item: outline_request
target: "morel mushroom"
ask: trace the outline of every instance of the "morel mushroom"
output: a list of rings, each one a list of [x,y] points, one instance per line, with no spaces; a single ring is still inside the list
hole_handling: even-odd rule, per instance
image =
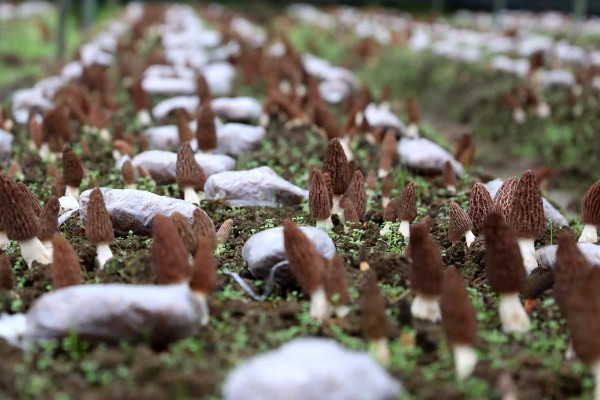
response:
[[[449,219],[450,219],[448,235],[451,243],[455,243],[461,241],[464,236],[468,248],[471,245],[475,239],[475,237],[472,231],[473,227],[473,223],[467,213],[462,208],[462,207],[452,200],[449,204]]]
[[[451,194],[456,194],[456,183],[457,181],[455,172],[450,161],[445,161],[443,169],[443,181],[447,191]]]
[[[361,171],[356,170],[353,175],[351,180],[344,194],[344,197],[349,198],[355,206],[359,219],[363,217],[366,212],[366,208],[367,202],[366,193],[364,187],[364,177]]]
[[[193,255],[196,251],[198,247],[198,235],[196,230],[193,226],[185,216],[178,212],[173,212],[171,215],[171,219],[172,219],[183,242],[188,252]]]
[[[327,262],[325,277],[325,288],[327,296],[334,308],[336,316],[339,318],[343,318],[347,316],[350,311],[349,305],[350,303],[350,295],[348,291],[345,265],[342,257],[336,253],[334,257]]]
[[[0,173],[0,207],[2,211],[2,218],[8,239],[18,240],[22,255],[28,267],[31,267],[33,261],[37,261],[43,264],[50,264],[50,257],[46,248],[37,237],[39,230],[39,221],[26,194],[19,189],[18,185],[4,175]]]
[[[227,220],[223,222],[216,233],[216,236],[218,244],[224,244],[228,239],[230,235],[231,229],[233,226],[233,219],[227,219]]]
[[[519,181],[519,177],[513,177],[505,181],[504,181],[496,193],[494,200],[494,208],[502,212],[503,216],[508,219],[511,211],[514,194],[516,190]]]
[[[399,199],[391,199],[385,207],[383,213],[384,226],[380,231],[380,236],[389,236],[391,233],[391,225],[396,222],[398,217],[399,211]]]
[[[335,138],[330,141],[325,154],[323,165],[323,172],[327,174],[331,177],[333,189],[333,202],[331,214],[336,214],[340,211],[339,204],[341,197],[347,189],[349,182],[347,171],[347,165],[348,161],[342,147],[339,139]]]
[[[415,138],[419,136],[419,126],[418,126],[420,118],[418,105],[414,97],[408,97],[408,103],[409,125],[407,129],[407,137]]]
[[[82,284],[82,277],[81,268],[78,255],[70,244],[67,239],[58,233],[54,233],[52,241],[52,245],[54,249],[52,260],[52,286],[54,290],[70,286]]]
[[[362,271],[366,271],[370,269],[370,265],[368,259],[369,249],[368,251],[367,245],[363,243],[359,250],[359,269]]]
[[[123,179],[125,183],[125,188],[128,189],[135,189],[135,171],[132,164],[130,160],[126,160],[123,164],[121,168],[121,171]]]
[[[493,207],[494,203],[485,185],[478,183],[472,187],[468,208],[468,214],[473,224],[473,232],[478,235],[482,233],[486,217]]]
[[[582,222],[585,224],[578,241],[584,243],[597,243],[598,241],[597,229],[600,224],[600,179],[590,187],[584,196],[583,203]]]
[[[452,349],[454,356],[455,370],[457,378],[461,380],[470,376],[477,362],[477,356],[473,348],[475,344],[477,336],[476,330],[477,326],[477,322],[476,311],[469,297],[462,278],[456,268],[450,266],[445,273],[443,288],[440,304],[442,319],[442,323],[448,344]]]
[[[210,294],[216,289],[218,276],[217,275],[216,261],[213,255],[213,246],[209,239],[201,237],[198,241],[198,247],[195,255],[190,286],[201,308],[201,312],[202,317],[200,322],[203,326],[208,324],[210,314],[207,299]]]
[[[114,240],[114,235],[112,223],[104,202],[104,198],[100,188],[96,187],[90,194],[85,225],[87,239],[96,247],[96,252],[100,270],[102,270],[106,262],[114,256],[109,246]]]
[[[53,248],[52,242],[54,234],[55,234],[58,228],[58,216],[60,205],[57,196],[51,196],[42,209],[39,217],[40,229],[38,237],[48,250],[50,258],[52,256]]]
[[[217,249],[218,243],[217,237],[214,225],[212,221],[205,212],[198,208],[199,209],[194,210],[193,217],[193,227],[197,235],[198,239],[203,238],[208,239],[212,246],[213,250]]]
[[[189,143],[185,142],[180,148],[177,156],[176,169],[176,177],[178,186],[184,193],[184,200],[194,204],[199,204],[204,195],[203,191],[206,178],[205,174],[201,166],[197,163],[192,149]],[[201,191],[200,196],[196,191]]]
[[[14,289],[15,283],[15,279],[14,274],[9,256],[6,254],[0,254],[0,291],[4,290],[5,291],[10,291]]]
[[[417,200],[414,183],[410,182],[405,187],[399,199],[398,208],[398,218],[400,221],[399,233],[403,235],[406,241],[410,238],[410,224],[415,219],[417,214],[416,201]]]
[[[159,213],[154,219],[152,223],[152,232],[153,242],[151,248],[152,261],[154,270],[158,278],[159,283],[164,284],[188,284],[191,274],[191,267],[185,246],[172,219]]]
[[[331,203],[329,195],[329,190],[323,173],[319,170],[315,170],[312,176],[309,193],[309,206],[311,217],[315,218],[316,222],[316,226],[324,229],[328,229],[334,227],[331,218]]]
[[[390,328],[390,324],[385,311],[385,303],[377,284],[376,274],[372,271],[367,271],[365,276],[366,280],[363,292],[360,299],[360,305],[364,331],[370,342],[370,350],[373,355],[381,364],[385,366],[389,365],[390,359],[390,353],[387,340]]]
[[[535,252],[534,241],[545,233],[546,226],[546,221],[544,215],[543,202],[541,192],[534,176],[533,172],[527,170],[519,180],[514,194],[510,213],[507,222],[518,238],[519,247],[523,258],[524,265],[528,274],[532,272],[538,265],[535,256]]]
[[[519,293],[524,287],[526,276],[522,258],[517,239],[506,222],[502,214],[498,211],[493,211],[488,214],[484,227],[484,231],[486,244],[485,259],[486,274],[492,290],[500,295],[499,312],[504,332],[525,332],[529,330],[530,322],[526,312],[519,298]]]
[[[310,312],[310,316],[320,322],[327,320],[330,314],[328,301],[324,283],[325,273],[325,262],[323,258],[317,251],[314,245],[310,240],[298,227],[294,221],[286,220],[284,224],[284,244],[286,256],[288,260],[290,269],[292,273],[305,293],[309,294],[311,299]]]
[[[79,200],[79,186],[80,186],[85,173],[83,165],[79,158],[69,145],[65,145],[63,149],[63,179],[66,185],[66,196],[72,197],[76,200]]]
[[[217,136],[215,124],[215,114],[210,105],[204,105],[201,110],[199,115],[196,134],[198,146],[198,150],[205,153],[212,153],[217,147]]]
[[[393,130],[389,129],[385,134],[382,142],[381,149],[381,156],[378,171],[378,178],[385,178],[389,173],[397,153],[397,144],[396,135]]]
[[[388,174],[382,181],[382,207],[384,208],[387,206],[390,201],[392,188],[393,186],[393,179],[391,174]]]

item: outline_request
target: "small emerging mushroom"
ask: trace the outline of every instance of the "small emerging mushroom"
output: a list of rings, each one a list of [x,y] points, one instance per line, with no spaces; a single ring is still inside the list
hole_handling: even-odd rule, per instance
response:
[[[96,252],[100,270],[102,270],[106,262],[114,256],[109,246],[114,240],[114,235],[112,223],[104,202],[104,198],[101,190],[97,187],[91,192],[87,209],[85,231],[86,229],[86,236],[91,243],[96,246]]]
[[[470,218],[460,205],[453,201],[449,202],[449,219],[450,219],[448,235],[451,243],[455,243],[461,241],[464,236],[468,248],[471,245],[475,239],[473,232],[473,224]]]
[[[58,216],[60,205],[57,196],[51,196],[45,204],[39,216],[40,230],[37,236],[48,250],[50,258],[52,256],[53,248],[52,241],[54,235],[58,229]]]
[[[153,268],[157,276],[159,283],[169,285],[188,284],[191,274],[191,267],[185,246],[172,219],[162,214],[158,214],[154,219],[152,225],[152,235],[153,241],[151,249]]]
[[[598,239],[597,230],[600,225],[600,180],[592,185],[585,194],[583,201],[582,222],[584,223],[584,227],[579,238],[578,242],[589,243],[597,243]]]
[[[323,164],[323,172],[329,175],[331,179],[333,188],[333,203],[331,211],[331,214],[336,214],[340,211],[339,204],[341,197],[347,189],[349,182],[347,171],[347,167],[348,161],[342,147],[339,139],[335,138],[330,141],[327,147]]]
[[[485,259],[485,267],[488,280],[493,291],[500,295],[499,312],[504,332],[525,332],[529,330],[530,324],[529,318],[519,299],[519,293],[525,285],[526,273],[517,239],[511,231],[502,214],[498,211],[493,211],[488,214],[485,224],[484,231],[486,244]]]
[[[396,135],[393,130],[389,129],[385,134],[381,146],[381,156],[378,171],[378,178],[385,178],[389,173],[393,163],[396,156],[397,158],[397,144]]]
[[[2,210],[2,218],[8,239],[18,240],[23,259],[29,268],[35,260],[43,264],[50,264],[50,257],[46,248],[37,237],[39,230],[39,220],[26,194],[19,189],[18,185],[4,175],[0,173],[0,206]]]
[[[456,183],[457,181],[455,172],[449,160],[444,163],[443,174],[443,181],[447,191],[451,194],[456,194]]]
[[[126,160],[123,164],[121,168],[121,171],[123,179],[125,183],[125,188],[128,189],[135,189],[135,172],[132,164],[130,160]]]
[[[201,308],[202,314],[200,323],[203,326],[208,324],[210,314],[207,299],[210,294],[216,289],[218,276],[217,275],[216,261],[213,255],[213,246],[209,239],[203,237],[198,240],[198,246],[195,254],[190,286]]]
[[[418,105],[415,99],[412,96],[408,98],[408,107],[409,121],[409,125],[407,129],[407,136],[411,138],[419,137],[419,122],[420,118]]]
[[[351,200],[355,207],[356,212],[359,220],[363,217],[366,212],[367,199],[366,194],[364,187],[364,176],[360,170],[356,170],[353,175],[343,197]]]
[[[518,238],[518,242],[524,264],[527,274],[530,274],[538,265],[535,255],[535,250],[534,241],[541,236],[542,236],[546,228],[546,221],[544,215],[543,202],[541,192],[535,180],[534,174],[529,170],[523,174],[518,183],[514,194],[510,212],[507,222]]]
[[[393,179],[391,174],[388,174],[382,181],[382,207],[384,208],[387,206],[390,201],[391,197],[391,193],[393,185]]]
[[[218,244],[222,244],[226,243],[230,235],[231,229],[233,226],[233,219],[227,219],[227,220],[223,222],[216,233],[217,240]]]
[[[77,201],[79,198],[79,186],[80,186],[85,173],[83,165],[79,158],[69,145],[65,145],[63,149],[63,179],[66,185],[66,190],[65,195],[73,198]]]
[[[54,233],[52,240],[53,251],[52,264],[52,287],[55,290],[69,286],[78,285],[83,282],[81,268],[78,255],[65,237],[58,233]]]
[[[355,204],[351,198],[345,196],[340,200],[341,216],[341,220],[344,225],[344,232],[348,234],[349,228],[357,229],[360,225],[360,220]]]
[[[349,314],[350,310],[349,304],[350,302],[350,295],[348,291],[345,265],[342,257],[337,253],[330,261],[329,259],[326,265],[325,280],[325,289],[331,305],[334,307],[335,315],[339,318],[344,318]]]
[[[316,226],[324,229],[328,229],[334,227],[331,218],[331,200],[329,196],[329,189],[324,175],[320,170],[315,170],[312,176],[309,193],[309,206],[311,217],[315,218],[316,222]]]
[[[461,276],[455,267],[449,267],[445,273],[443,288],[440,304],[443,328],[447,339],[448,344],[452,349],[454,355],[455,371],[458,379],[462,380],[471,375],[477,362],[477,355],[473,348],[477,339],[477,322],[476,311],[469,297]]]
[[[212,153],[217,147],[217,136],[215,124],[215,114],[209,104],[202,107],[198,118],[197,130],[196,134],[198,146],[198,150],[205,153]]]
[[[397,221],[398,216],[399,212],[398,208],[399,208],[399,199],[391,199],[385,207],[383,213],[384,226],[380,231],[380,236],[389,236],[391,233],[391,225]]]
[[[411,312],[414,317],[436,322],[441,319],[441,314],[439,304],[439,299],[442,293],[443,275],[444,269],[440,251],[429,235],[427,224],[418,223],[411,226],[410,256],[412,261],[412,265],[410,277],[411,290],[415,293],[415,297],[411,306]]]
[[[405,187],[399,199],[398,208],[398,218],[400,221],[399,233],[403,235],[406,241],[410,238],[410,224],[416,217],[417,213],[416,200],[417,200],[414,183],[410,182]]]
[[[327,320],[330,314],[327,296],[325,289],[324,276],[325,270],[323,257],[317,251],[314,245],[292,220],[286,220],[284,224],[284,239],[285,253],[289,263],[289,268],[304,292],[310,295],[311,302],[310,307],[310,316],[320,322]]]
[[[359,250],[359,269],[362,271],[366,271],[370,269],[369,261],[368,260],[368,256],[369,252],[367,246],[363,243]]]
[[[182,144],[177,155],[176,170],[176,177],[178,186],[184,193],[184,200],[194,204],[199,204],[200,200],[204,198],[204,193],[203,193],[206,177],[202,168],[197,162],[190,144],[186,142]],[[199,196],[197,190],[201,192]]]
[[[360,306],[363,323],[364,331],[370,342],[370,349],[371,353],[377,360],[381,364],[385,366],[389,365],[391,357],[387,339],[390,329],[390,324],[385,311],[385,303],[381,293],[377,284],[376,274],[372,271],[367,271],[365,275],[366,282],[360,300]]]
[[[370,199],[371,198],[375,195],[375,188],[377,179],[375,170],[374,169],[370,169],[368,173],[366,181],[367,187],[367,195]]]

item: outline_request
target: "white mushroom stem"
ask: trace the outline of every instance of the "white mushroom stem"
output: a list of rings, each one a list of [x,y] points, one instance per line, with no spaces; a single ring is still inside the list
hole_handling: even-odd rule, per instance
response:
[[[135,189],[136,187],[136,185],[134,184],[129,184],[125,185],[125,188],[128,189]]]
[[[99,265],[99,269],[101,270],[105,267],[104,266],[109,259],[113,257],[113,254],[109,246],[109,243],[98,243],[100,244],[96,244],[96,249],[97,257]]]
[[[406,220],[401,220],[399,230],[399,234],[400,232],[407,241],[410,237],[410,222]]]
[[[333,223],[331,217],[331,216],[326,219],[322,220],[317,220],[316,223],[316,227],[321,228],[325,230],[332,229],[333,227]]]
[[[468,230],[465,234],[465,238],[467,247],[470,247],[471,245],[474,241],[476,237],[475,236],[472,231],[473,230]]]
[[[112,154],[114,160],[118,162],[123,156],[123,155],[119,150],[115,149],[113,149]]]
[[[518,123],[521,124],[525,122],[526,120],[526,115],[523,109],[521,108],[515,108],[517,109],[513,110],[513,120]]]
[[[383,228],[380,231],[380,236],[385,237],[390,236],[392,233],[392,228],[393,222],[389,221],[385,221],[384,224]]]
[[[378,178],[382,179],[388,176],[389,175],[389,171],[382,168],[379,168],[378,171]]]
[[[14,123],[12,119],[8,119],[4,121],[4,125],[3,126],[4,130],[8,131],[9,132],[13,129],[14,125]]]
[[[385,208],[391,200],[392,199],[388,196],[383,196],[382,199],[382,207]]]
[[[270,119],[269,115],[263,112],[259,118],[259,125],[263,127],[267,127],[269,123]]]
[[[536,112],[539,118],[545,119],[545,118],[549,117],[551,113],[551,109],[547,102],[543,101],[541,102],[540,102],[536,108]]]
[[[335,308],[335,313],[336,317],[341,318],[345,318],[350,312],[350,307],[346,305],[340,305]]]
[[[407,131],[407,136],[410,138],[415,138],[419,136],[419,129],[418,124],[414,123],[412,123],[408,126]]]
[[[580,236],[578,240],[578,242],[583,243],[598,243],[597,226],[589,224],[585,224]]]
[[[518,241],[519,246],[525,269],[528,275],[535,269],[539,266],[535,257],[535,252],[534,239],[526,238],[519,238]]]
[[[53,256],[53,247],[52,240],[50,239],[46,240],[42,240],[42,243],[46,249],[48,253],[48,256],[51,260]]]
[[[48,159],[51,153],[50,152],[48,143],[43,143],[39,149],[38,150],[38,154],[40,158],[44,159]]]
[[[340,144],[346,156],[348,162],[353,160],[354,158],[352,151],[350,147],[350,140],[348,136],[345,136],[340,139]]]
[[[101,128],[99,131],[99,135],[102,140],[108,142],[111,140],[111,136],[109,130],[106,128]]]
[[[574,350],[572,341],[570,339],[567,348],[565,352],[565,359],[568,360],[574,359],[574,358],[576,355]]]
[[[187,202],[194,204],[198,204],[200,203],[200,199],[197,193],[194,189],[193,187],[189,186],[188,187],[184,187],[184,200]]]
[[[145,127],[150,125],[152,123],[152,119],[148,110],[139,110],[137,114],[137,119],[141,125]]]
[[[518,293],[511,293],[509,294],[501,294],[500,297],[499,312],[502,324],[503,331],[507,333],[514,332],[527,332],[530,327],[530,320],[519,298]]]
[[[5,250],[7,249],[10,242],[5,231],[0,231],[0,248],[1,250]]]
[[[361,271],[366,271],[370,269],[370,266],[368,262],[366,261],[361,261],[359,266]]]
[[[328,300],[324,288],[320,287],[314,291],[310,294],[311,301],[310,306],[310,316],[316,320],[322,322],[326,321],[328,318],[330,313]]]
[[[598,361],[597,361],[591,366],[594,377],[595,384],[594,395],[594,400],[600,400],[600,360]]]
[[[210,316],[210,312],[207,299],[208,296],[204,293],[202,292],[198,292],[194,291],[194,296],[198,302],[200,309],[201,313],[200,311],[201,316],[200,323],[201,326],[205,326],[208,325]]]
[[[42,243],[36,236],[32,238],[18,241],[20,248],[22,256],[28,267],[30,268],[34,260],[44,264],[51,264],[51,259],[46,248]]]
[[[454,358],[455,370],[458,380],[462,380],[470,376],[472,373],[478,360],[477,354],[471,345],[455,345],[452,350],[453,350]]]
[[[338,195],[334,194],[332,200],[331,215],[338,214],[340,213],[340,203],[342,195]]]
[[[439,304],[439,299],[436,297],[430,297],[417,294],[412,303],[411,308],[411,312],[414,317],[426,320],[433,322],[437,322],[441,320],[441,312]]]
[[[446,188],[447,191],[451,194],[455,194],[456,192],[456,187],[453,185],[448,185]]]
[[[74,186],[66,185],[65,196],[69,196],[77,200],[79,200],[79,188]]]
[[[370,346],[370,351],[372,355],[381,365],[386,366],[390,365],[391,356],[387,340],[387,338],[382,338],[375,340],[371,341]]]

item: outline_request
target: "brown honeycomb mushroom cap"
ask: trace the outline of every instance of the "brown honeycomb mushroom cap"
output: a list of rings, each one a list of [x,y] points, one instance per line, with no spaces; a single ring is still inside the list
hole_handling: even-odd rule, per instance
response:
[[[600,226],[600,180],[597,180],[588,190],[585,195],[583,200],[582,221],[584,224],[588,224],[596,226]]]
[[[326,150],[323,166],[323,172],[328,174],[331,178],[333,187],[333,193],[336,195],[342,195],[346,190],[349,183],[347,171],[347,159],[339,139],[332,139],[329,144]]]
[[[398,219],[402,221],[406,221],[411,222],[416,218],[417,212],[416,202],[417,200],[414,183],[410,181],[405,187],[399,199],[398,215]]]
[[[466,232],[473,229],[473,224],[470,218],[460,205],[453,201],[448,203],[449,207],[449,219],[450,219],[448,235],[451,242],[454,243],[461,241]]]
[[[292,220],[286,220],[284,224],[284,241],[285,253],[289,263],[290,270],[305,293],[310,294],[319,289],[324,287],[325,262],[323,258],[317,251],[314,245],[309,239]]]
[[[197,162],[190,144],[186,142],[180,147],[177,158],[176,167],[176,178],[178,186],[182,189],[187,187],[191,187],[195,190],[203,190],[206,179],[205,173],[202,168]]]
[[[96,188],[91,191],[87,212],[85,228],[86,232],[86,236],[92,244],[111,243],[114,241],[114,235],[112,223],[104,202],[103,195],[100,188]]]
[[[68,144],[63,147],[63,179],[66,185],[74,187],[79,187],[82,181],[84,174],[84,168],[82,162],[73,150]]]
[[[329,189],[323,173],[315,169],[309,191],[309,207],[311,216],[318,220],[324,220],[330,217],[331,213],[331,202],[329,194]]]
[[[32,206],[25,193],[19,189],[18,185],[4,175],[0,173],[0,208],[2,212],[2,218],[8,238],[12,240],[27,240],[35,237],[39,231],[39,221]]]
[[[468,214],[473,223],[474,233],[478,234],[482,232],[486,217],[493,207],[493,201],[485,185],[478,183],[472,187],[468,208]]]
[[[459,345],[467,345],[471,346],[475,344],[477,339],[477,320],[476,311],[470,299],[462,278],[455,267],[449,267],[445,272],[442,295],[440,301],[440,306],[442,317],[442,325],[448,342],[450,346]]]
[[[413,224],[410,228],[410,256],[412,260],[412,265],[410,277],[411,289],[417,293],[427,296],[437,296],[441,295],[444,269],[440,250],[433,241],[425,224]]]
[[[546,221],[544,215],[542,195],[533,173],[527,170],[519,180],[517,187],[514,193],[511,209],[507,222],[511,228],[519,238],[527,238],[536,239],[540,237],[544,234],[546,227]]]

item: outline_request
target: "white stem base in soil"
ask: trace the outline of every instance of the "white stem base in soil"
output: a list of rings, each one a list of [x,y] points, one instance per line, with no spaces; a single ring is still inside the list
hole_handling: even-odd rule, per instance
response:
[[[151,122],[152,124],[152,119],[150,114],[148,110],[139,110],[137,114],[137,121],[144,127],[150,126]]]
[[[565,358],[566,360],[570,360],[574,359],[576,355],[574,350],[572,341],[570,339],[567,348],[565,352]]]
[[[407,242],[410,237],[410,225],[409,221],[405,220],[401,220],[399,229],[399,233],[402,234]]]
[[[331,215],[339,214],[341,210],[340,207],[341,195],[335,195],[334,193],[332,200]]]
[[[414,317],[426,320],[433,322],[437,322],[441,320],[441,312],[439,304],[439,299],[435,297],[428,297],[417,294],[412,303],[411,308],[411,312]]]
[[[348,136],[345,136],[340,139],[340,143],[342,148],[343,149],[346,156],[348,162],[353,160],[354,158],[352,151],[350,147],[350,140]]]
[[[502,324],[503,331],[507,333],[515,332],[519,332],[523,333],[528,331],[530,328],[530,320],[521,302],[517,293],[513,293],[511,294],[501,294],[500,297],[499,312]]]
[[[384,224],[383,228],[380,231],[380,236],[385,237],[391,236],[392,232],[392,227],[393,223],[390,221],[385,221]]]
[[[107,261],[113,257],[113,254],[110,248],[108,243],[101,243],[96,245],[97,258],[98,260],[99,265],[99,269],[102,270]]]
[[[310,306],[310,316],[319,322],[323,322],[327,320],[330,314],[329,305],[325,290],[321,287],[310,294],[311,301]]]
[[[8,247],[10,242],[5,231],[0,231],[0,249],[2,250],[6,250]]]
[[[389,171],[382,168],[378,168],[378,173],[377,171],[378,178],[382,179],[386,178],[389,174]]]
[[[370,266],[368,262],[366,261],[361,261],[360,264],[359,269],[360,267],[360,271],[366,271],[370,269]]]
[[[112,154],[114,160],[118,163],[121,159],[123,156],[123,154],[119,151],[115,149],[113,149]]]
[[[51,264],[51,259],[48,254],[47,250],[40,240],[36,237],[25,240],[20,240],[19,244],[22,256],[28,267],[30,268],[34,260],[42,264]]]
[[[345,305],[343,305],[335,307],[335,314],[337,318],[344,318],[349,314],[351,310],[349,306]]]
[[[473,230],[470,230],[465,233],[465,239],[467,247],[470,247],[471,245],[474,241],[476,237],[475,236],[472,231]]]
[[[455,345],[453,348],[455,370],[458,380],[463,380],[471,375],[475,367],[478,360],[477,355],[472,346],[466,345]]]
[[[456,192],[456,187],[453,185],[448,185],[446,188],[447,192],[451,194],[455,194]]]
[[[74,186],[66,185],[65,195],[68,196],[69,196],[77,200],[79,200],[79,188]]]
[[[42,243],[46,249],[48,253],[48,256],[51,260],[53,257],[53,245],[51,240],[43,240]]]
[[[74,198],[70,196],[63,196],[59,198],[60,210],[60,214],[62,214],[67,211],[77,209],[79,208],[79,202]]]
[[[259,120],[259,125],[266,128],[269,124],[270,118],[268,114],[264,113],[260,115]]]
[[[551,112],[551,109],[548,103],[544,102],[542,102],[537,106],[536,111],[536,113],[538,117],[544,119],[550,116]]]
[[[187,202],[194,204],[198,204],[200,203],[200,199],[193,187],[185,187],[184,190],[184,200]]]
[[[407,131],[407,136],[410,138],[417,138],[419,135],[419,128],[417,124],[413,123],[412,123],[408,126]]]
[[[524,265],[528,276],[532,271],[538,267],[537,260],[535,256],[535,252],[534,239],[524,238],[519,238],[518,242]]]
[[[514,110],[513,111],[513,119],[516,123],[521,124],[523,124],[526,120],[526,115],[523,109],[522,108],[518,108]]]
[[[597,243],[598,241],[597,227],[594,225],[589,224],[585,224],[580,236],[578,240],[578,242],[583,243]]]
[[[109,131],[107,128],[103,128],[99,130],[99,135],[102,140],[106,142],[110,142],[111,138],[111,136]]]
[[[594,400],[600,400],[600,361],[596,361],[591,367],[594,377],[595,386],[594,393]]]
[[[8,119],[4,121],[3,128],[4,130],[9,132],[13,129],[14,125],[14,123],[12,119]]]
[[[384,208],[388,205],[391,200],[391,198],[387,196],[383,196],[382,199],[382,207]]]
[[[208,325],[210,317],[210,312],[207,299],[207,295],[205,293],[199,292],[194,292],[194,295],[199,305],[201,313],[200,326],[204,326]]]
[[[45,159],[49,159],[51,154],[50,151],[48,143],[43,143],[39,149],[38,150],[38,154],[40,158]]]
[[[333,223],[331,217],[330,215],[330,217],[324,220],[317,220],[316,223],[316,227],[319,228],[326,230],[332,229],[333,227]]]
[[[380,339],[371,341],[370,346],[370,352],[375,359],[383,366],[387,366],[390,364],[391,356],[387,340],[387,338],[382,338]]]

